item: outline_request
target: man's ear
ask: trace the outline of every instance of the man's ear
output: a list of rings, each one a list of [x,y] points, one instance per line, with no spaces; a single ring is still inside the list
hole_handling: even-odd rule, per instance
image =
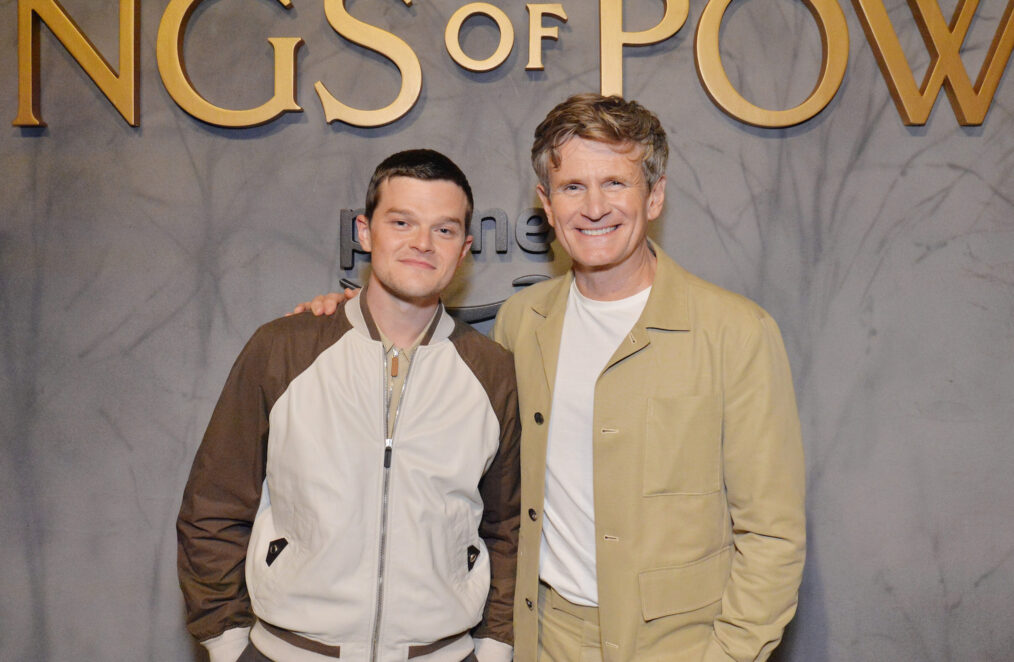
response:
[[[662,175],[656,182],[650,191],[647,206],[647,216],[648,220],[654,220],[660,216],[663,208],[665,197],[666,176]]]
[[[355,218],[358,238],[360,244],[365,252],[371,252],[371,240],[369,220],[364,215],[360,214]]]
[[[543,206],[548,223],[549,222],[550,226],[555,228],[555,220],[551,204],[550,196],[546,191],[542,184],[538,184],[536,188],[536,192]]]
[[[457,263],[457,266],[460,266],[468,252],[473,242],[473,235],[466,235]]]

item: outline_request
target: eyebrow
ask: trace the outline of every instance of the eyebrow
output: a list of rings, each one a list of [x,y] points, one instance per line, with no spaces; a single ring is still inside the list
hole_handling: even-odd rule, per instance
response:
[[[387,214],[394,214],[406,216],[412,218],[416,218],[416,214],[409,209],[405,209],[392,207],[383,211]],[[462,227],[463,229],[467,229],[464,219],[448,216],[443,216],[437,223],[451,223]]]
[[[618,173],[612,173],[591,179],[593,183],[597,181],[619,181],[631,183],[644,178],[639,176],[629,177],[625,177]],[[573,184],[585,185],[585,179],[581,177],[576,177],[558,182],[556,186],[561,187]]]
[[[412,211],[408,209],[396,208],[392,207],[382,211],[386,213],[392,214],[398,214],[406,216],[414,217],[415,215]]]
[[[583,180],[579,178],[569,178],[571,179],[564,180],[557,183],[557,187],[566,186],[572,184],[582,184]]]

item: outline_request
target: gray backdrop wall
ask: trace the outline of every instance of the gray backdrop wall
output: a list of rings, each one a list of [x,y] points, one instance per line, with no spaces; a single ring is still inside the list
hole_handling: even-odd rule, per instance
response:
[[[339,208],[360,206],[370,171],[383,156],[408,146],[430,146],[452,155],[470,174],[479,208],[500,208],[513,220],[537,201],[527,155],[533,129],[549,108],[570,93],[598,89],[598,3],[568,0],[559,42],[545,42],[545,72],[527,72],[527,14],[522,3],[494,0],[514,22],[518,43],[504,66],[483,75],[464,71],[443,50],[443,28],[459,0],[361,0],[348,4],[354,15],[405,38],[421,60],[425,88],[410,114],[379,130],[327,125],[311,85],[321,79],[340,100],[365,108],[387,105],[399,87],[398,72],[386,59],[342,40],[326,23],[321,0],[296,0],[288,13],[269,0],[205,2],[195,13],[186,46],[190,74],[199,90],[220,106],[258,106],[271,90],[270,36],[302,36],[297,94],[306,110],[255,129],[221,130],[192,119],[171,101],[158,76],[154,40],[165,1],[141,3],[141,126],[129,127],[46,29],[42,30],[43,131],[0,128],[0,628],[0,660],[200,660],[185,631],[175,573],[174,520],[190,463],[230,364],[254,328],[346,275],[338,261]],[[1006,74],[983,126],[960,128],[943,94],[925,127],[903,126],[851,5],[843,4],[852,38],[848,71],[842,89],[821,116],[790,130],[755,129],[729,118],[713,105],[696,80],[692,37],[705,0],[693,0],[684,29],[658,46],[626,49],[624,93],[658,112],[672,140],[667,209],[652,234],[686,268],[761,302],[781,324],[794,371],[807,451],[810,550],[798,614],[778,655],[781,660],[1014,660],[1014,432],[1014,84]],[[806,98],[819,72],[820,40],[810,15],[799,0],[739,0],[726,18],[721,41],[729,75],[760,106],[787,108]],[[521,251],[512,238],[506,255],[487,249],[468,265],[449,297],[454,305],[484,303],[509,296],[515,276],[566,269],[559,249],[542,256]],[[0,0],[0,120],[14,120],[17,100],[16,0]],[[115,67],[117,49],[115,1],[65,0],[63,5]],[[1007,2],[982,1],[963,53],[974,79]],[[930,59],[906,3],[886,2],[919,79]],[[463,30],[462,46],[475,57],[491,52],[497,35],[492,22],[475,18]],[[663,15],[659,0],[627,0],[628,29],[648,28]],[[956,0],[941,1],[948,18]]]

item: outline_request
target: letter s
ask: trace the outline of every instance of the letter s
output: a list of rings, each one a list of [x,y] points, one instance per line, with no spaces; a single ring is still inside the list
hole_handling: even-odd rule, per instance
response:
[[[379,53],[392,61],[398,68],[402,77],[402,84],[397,98],[388,106],[375,110],[364,110],[353,108],[335,99],[319,80],[315,85],[327,122],[341,121],[351,125],[363,127],[375,127],[390,123],[405,115],[415,104],[420,94],[422,85],[422,74],[419,60],[408,44],[393,34],[353,18],[345,8],[345,0],[325,0],[325,15],[333,29],[348,40]],[[411,0],[402,0],[407,5],[411,5]]]

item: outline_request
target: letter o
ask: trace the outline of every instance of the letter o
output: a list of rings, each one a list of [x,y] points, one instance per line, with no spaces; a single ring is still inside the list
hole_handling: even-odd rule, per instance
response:
[[[514,32],[513,27],[507,15],[499,8],[487,3],[475,2],[464,5],[453,14],[449,20],[445,30],[445,45],[446,49],[454,61],[462,67],[471,71],[480,72],[490,71],[501,65],[507,58],[512,50],[514,43]],[[460,45],[460,30],[463,24],[467,19],[476,14],[482,14],[490,18],[497,24],[500,35],[500,40],[497,48],[492,55],[483,60],[476,60],[465,54]]]
[[[751,125],[768,128],[788,127],[807,121],[819,113],[835,96],[845,75],[849,51],[849,39],[846,19],[836,0],[802,0],[816,20],[822,43],[822,64],[817,84],[807,99],[796,107],[785,110],[768,110],[750,103],[733,86],[722,64],[719,45],[719,33],[724,13],[733,0],[710,0],[701,15],[695,38],[695,58],[698,75],[706,92],[715,104],[732,117]]]

